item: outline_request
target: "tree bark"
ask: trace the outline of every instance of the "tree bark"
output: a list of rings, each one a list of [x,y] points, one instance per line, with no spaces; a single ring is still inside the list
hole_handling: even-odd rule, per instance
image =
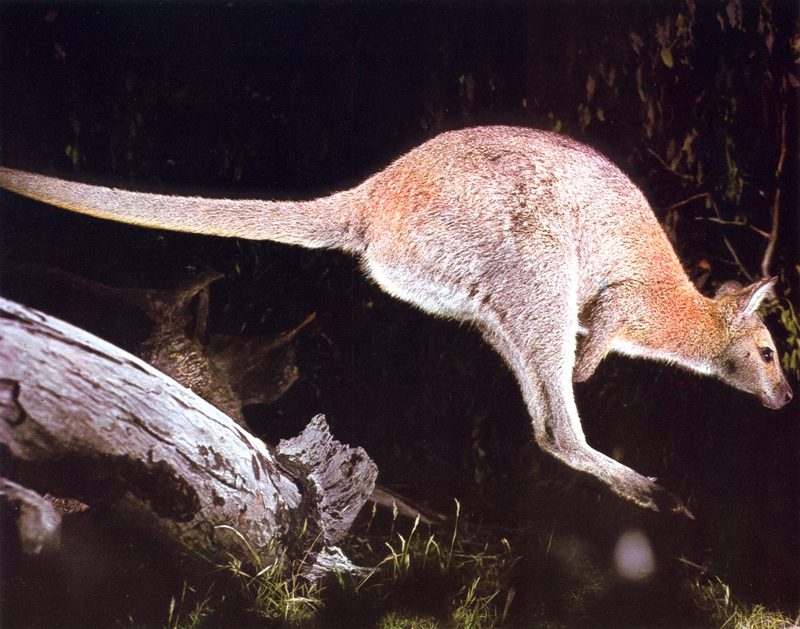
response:
[[[76,498],[91,505],[101,504],[113,515],[144,529],[181,554],[217,564],[225,564],[233,557],[243,560],[290,562],[305,559],[307,573],[313,578],[326,570],[354,568],[341,554],[330,548],[340,541],[373,488],[378,470],[362,449],[345,446],[332,439],[323,416],[315,417],[302,434],[272,450],[210,404],[140,360],[118,348],[60,320],[0,298],[0,445],[3,475],[37,492]]]

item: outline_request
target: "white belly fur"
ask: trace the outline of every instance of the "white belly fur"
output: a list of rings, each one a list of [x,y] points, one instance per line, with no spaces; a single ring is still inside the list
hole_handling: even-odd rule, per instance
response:
[[[364,266],[369,276],[388,293],[401,300],[412,304],[432,314],[449,318],[466,319],[473,319],[477,313],[474,303],[468,296],[455,288],[417,277],[382,266],[371,261],[367,260]]]

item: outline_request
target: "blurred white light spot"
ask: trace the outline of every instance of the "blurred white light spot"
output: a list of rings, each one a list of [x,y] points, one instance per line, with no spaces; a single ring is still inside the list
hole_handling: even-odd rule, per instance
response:
[[[646,536],[640,530],[628,530],[618,539],[614,553],[614,557],[616,569],[620,576],[626,579],[635,581],[647,579],[655,570],[655,561],[651,544]]]

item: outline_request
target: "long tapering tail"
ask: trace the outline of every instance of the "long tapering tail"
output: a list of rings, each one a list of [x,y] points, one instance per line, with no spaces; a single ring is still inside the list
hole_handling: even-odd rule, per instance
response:
[[[362,248],[358,239],[363,230],[359,228],[355,189],[307,201],[274,201],[255,199],[245,200],[164,195],[91,185],[8,168],[0,167],[0,187],[45,203],[100,218],[141,226],[176,231],[257,240],[268,240],[314,248],[336,248],[354,252]]]

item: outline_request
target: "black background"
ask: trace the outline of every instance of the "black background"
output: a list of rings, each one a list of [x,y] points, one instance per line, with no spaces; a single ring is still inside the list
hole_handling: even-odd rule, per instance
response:
[[[409,148],[443,130],[486,122],[560,129],[604,151],[643,188],[658,212],[692,193],[647,155],[659,142],[642,131],[646,112],[636,96],[635,67],[630,64],[632,32],[640,33],[653,51],[654,28],[686,5],[667,2],[463,2],[311,3],[186,2],[50,3],[4,2],[0,7],[3,164],[88,181],[163,191],[306,198],[354,184]],[[611,358],[576,392],[589,443],[660,481],[686,501],[699,519],[693,525],[643,513],[580,481],[536,451],[516,384],[499,359],[467,327],[432,319],[381,294],[345,255],[275,245],[181,235],[105,223],[2,194],[1,243],[4,262],[41,262],[117,286],[163,287],[210,265],[226,274],[212,289],[212,329],[222,333],[279,332],[315,311],[318,319],[299,342],[301,379],[283,399],[270,407],[247,409],[252,428],[272,440],[297,433],[314,412],[326,412],[337,439],[363,446],[378,464],[383,483],[445,512],[457,495],[471,521],[509,533],[522,548],[552,531],[585,537],[601,555],[619,532],[634,524],[649,531],[665,564],[680,555],[713,569],[743,598],[796,611],[800,602],[800,442],[796,402],[774,413],[739,392],[669,367]],[[697,150],[713,181],[726,158],[718,152],[724,133],[735,133],[747,182],[740,202],[763,229],[763,190],[775,169],[774,119],[758,114],[775,95],[754,90],[738,97],[738,111],[726,119],[720,107],[692,108],[690,95],[733,89],[711,81],[721,73],[734,84],[753,47],[751,22],[743,35],[721,35],[717,15],[725,15],[725,3],[708,3],[696,12],[693,66],[673,69],[651,64],[646,86],[664,85],[658,122],[662,134],[693,126],[701,132]],[[6,277],[3,291],[129,347],[146,332],[147,323],[124,309]],[[676,246],[693,278],[711,269],[710,284],[742,275],[720,260],[729,256],[716,228],[685,216]],[[783,219],[775,265],[786,281],[796,260],[796,101],[789,97],[789,152],[783,184]],[[628,70],[617,75],[621,90],[587,126],[579,121],[588,73],[601,60]],[[771,4],[784,45],[797,19],[793,2]],[[755,272],[764,246],[732,234],[744,266]],[[777,66],[791,66],[787,53],[774,53]],[[536,592],[520,593],[519,607]],[[744,5],[751,21],[756,4]],[[702,213],[702,204],[681,211]]]

